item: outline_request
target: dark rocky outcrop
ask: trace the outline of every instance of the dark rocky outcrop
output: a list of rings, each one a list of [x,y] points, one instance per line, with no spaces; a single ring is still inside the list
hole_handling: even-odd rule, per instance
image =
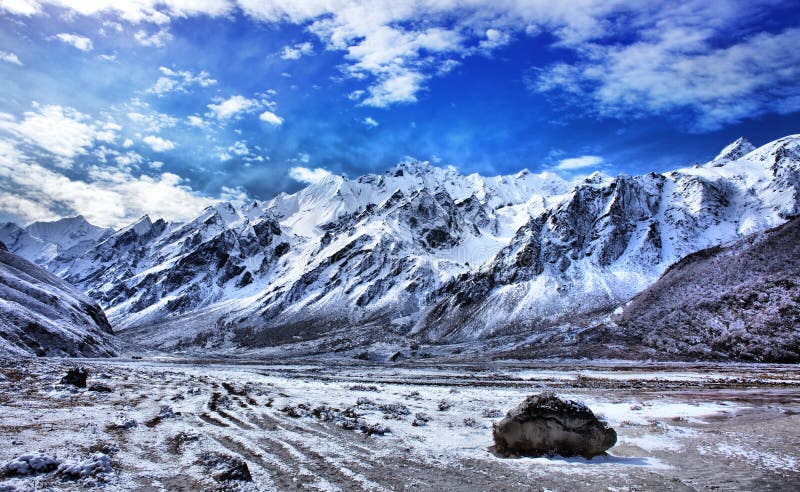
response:
[[[603,454],[616,443],[616,432],[605,423],[597,418],[589,408],[582,403],[570,400],[563,400],[551,393],[530,396],[516,408],[510,411],[503,420],[495,424],[493,432],[496,453],[506,456],[546,456],[558,455],[566,457],[577,456],[589,458]]]

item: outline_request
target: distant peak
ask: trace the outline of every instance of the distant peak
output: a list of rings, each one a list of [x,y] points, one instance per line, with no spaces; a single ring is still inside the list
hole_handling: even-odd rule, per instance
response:
[[[729,161],[737,160],[756,148],[744,137],[741,137],[727,146],[714,158],[712,162],[717,163],[723,163]]]

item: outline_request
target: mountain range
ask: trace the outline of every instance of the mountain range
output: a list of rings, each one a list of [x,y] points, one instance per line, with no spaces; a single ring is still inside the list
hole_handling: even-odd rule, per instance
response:
[[[419,162],[403,162],[385,172],[353,178],[330,176],[295,193],[237,206],[221,202],[186,223],[144,217],[116,232],[92,226],[80,217],[22,227],[9,223],[0,227],[0,238],[9,250],[41,265],[98,301],[121,336],[142,346],[173,352],[279,354],[374,350],[416,352],[418,344],[504,349],[529,344],[549,333],[568,333],[599,321],[619,322],[610,314],[655,283],[677,261],[700,250],[730,243],[782,224],[797,214],[800,206],[800,135],[792,135],[756,148],[742,138],[731,144],[710,162],[659,174],[609,176],[599,173],[569,181],[549,172],[485,177]]]

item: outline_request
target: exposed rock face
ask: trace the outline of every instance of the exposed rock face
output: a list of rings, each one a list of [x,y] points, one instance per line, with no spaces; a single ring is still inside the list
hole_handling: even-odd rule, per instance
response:
[[[800,228],[800,218],[796,218],[779,227],[750,236],[726,247],[713,247],[688,256],[674,265],[653,285],[633,298],[617,319],[620,330],[613,335],[624,345],[641,344],[660,353],[697,358],[729,358],[743,360],[778,362],[800,362]]]
[[[0,249],[0,355],[79,356],[105,356],[116,355],[117,349],[112,330],[102,310],[99,306],[66,282],[40,267],[20,257]]]
[[[58,255],[46,267],[100,302],[120,332],[137,344],[164,350],[235,351],[290,345],[306,352],[344,351],[371,344],[408,343],[410,338],[429,343],[473,342],[499,336],[539,337],[544,331],[566,325],[577,326],[624,303],[658,279],[670,265],[690,253],[781,224],[800,211],[800,135],[792,135],[755,149],[745,141],[735,142],[711,163],[660,174],[607,176],[599,173],[570,183],[550,173],[484,177],[407,161],[384,173],[351,179],[332,175],[295,193],[239,207],[224,203],[210,207],[189,223],[170,223],[145,217],[95,244],[78,257]]]
[[[566,457],[579,456],[590,458],[604,453],[616,443],[617,436],[615,431],[594,415],[590,409],[580,402],[560,399],[551,393],[544,393],[529,397],[516,408],[508,413],[504,419],[494,425],[493,433],[496,453],[507,456],[522,455],[527,456],[558,455]]]

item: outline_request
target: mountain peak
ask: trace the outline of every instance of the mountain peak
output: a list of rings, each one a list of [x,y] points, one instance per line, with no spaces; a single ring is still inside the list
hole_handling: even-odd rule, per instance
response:
[[[727,146],[714,158],[712,162],[718,165],[730,161],[736,160],[751,152],[756,149],[745,137],[741,137]]]

